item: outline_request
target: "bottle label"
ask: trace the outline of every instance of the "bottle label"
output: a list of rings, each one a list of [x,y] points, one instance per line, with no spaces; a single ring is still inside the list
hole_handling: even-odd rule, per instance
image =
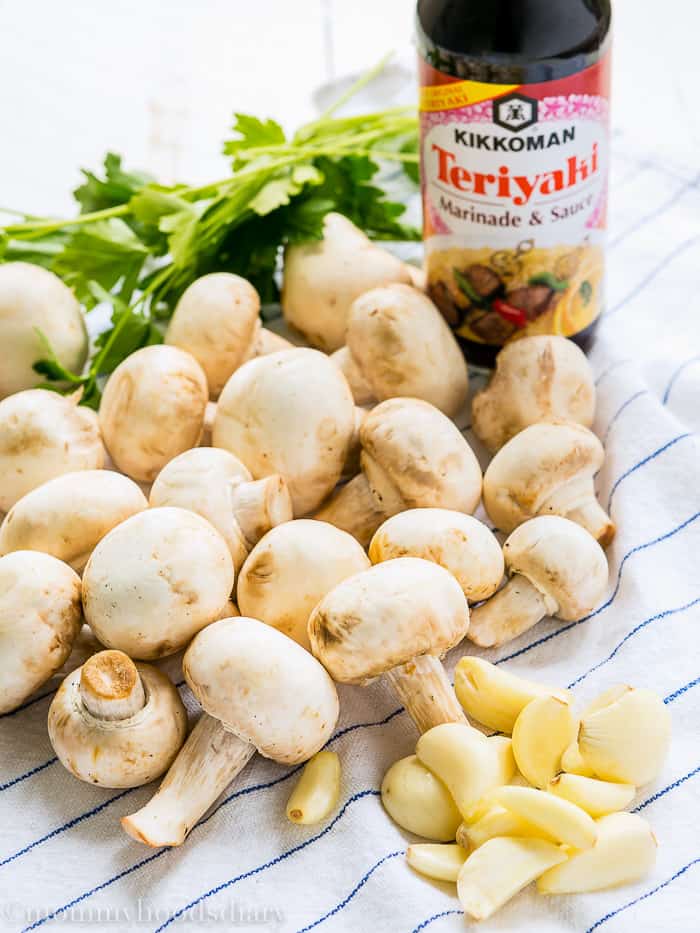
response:
[[[609,119],[609,53],[599,63],[566,78],[537,84],[501,85],[462,80],[443,73],[421,61],[421,155],[423,211],[429,293],[458,335],[476,342],[498,346],[524,335],[545,334],[575,335],[589,326],[601,312],[603,298]]]

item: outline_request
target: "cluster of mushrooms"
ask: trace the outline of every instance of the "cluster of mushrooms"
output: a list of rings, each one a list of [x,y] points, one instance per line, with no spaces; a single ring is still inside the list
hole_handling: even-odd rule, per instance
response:
[[[178,845],[255,753],[288,765],[308,760],[325,746],[338,719],[335,682],[362,685],[385,675],[422,734],[441,723],[468,722],[440,659],[466,637],[481,647],[503,645],[547,616],[572,621],[592,612],[603,596],[609,574],[604,550],[615,529],[596,499],[593,478],[603,460],[603,446],[591,431],[596,397],[590,367],[580,349],[562,337],[535,336],[507,345],[489,383],[472,401],[473,431],[493,456],[486,472],[453,420],[466,410],[470,381],[461,351],[439,311],[421,289],[419,272],[373,244],[344,217],[328,215],[324,240],[286,252],[282,305],[287,324],[311,346],[295,346],[260,325],[260,298],[248,281],[228,273],[205,275],[184,291],[161,344],[137,350],[109,375],[98,413],[79,405],[80,398],[37,389],[32,363],[41,354],[36,329],[44,331],[64,365],[80,368],[88,348],[82,313],[71,291],[49,271],[22,263],[0,264],[0,512],[6,513],[0,529],[0,714],[15,709],[66,665],[68,671],[50,707],[47,729],[58,758],[79,779],[104,787],[132,787],[166,776],[150,803],[121,821],[128,834],[152,846]],[[188,736],[185,708],[172,682],[151,663],[182,651],[183,676],[204,712]],[[503,548],[490,528],[472,516],[482,498],[488,516],[506,539]]]

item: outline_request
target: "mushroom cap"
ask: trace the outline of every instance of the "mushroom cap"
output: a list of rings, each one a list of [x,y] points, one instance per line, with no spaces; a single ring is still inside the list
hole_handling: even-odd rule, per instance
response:
[[[230,550],[235,569],[241,567],[248,553],[245,541],[235,516],[232,500],[232,490],[239,483],[252,481],[252,476],[247,468],[240,460],[227,450],[211,447],[199,447],[184,452],[169,462],[157,476],[150,491],[149,502],[152,507],[172,506],[188,509],[200,515],[212,524],[224,538]]]
[[[435,563],[414,557],[403,557],[384,562],[343,581],[323,598],[310,617],[308,630],[312,651],[337,682],[362,684],[392,668],[425,654],[442,656],[465,636],[469,626],[469,609],[459,583],[447,570]]]
[[[306,347],[271,354],[247,362],[235,372],[226,385],[219,399],[213,432],[213,444],[231,451],[242,460],[257,480],[278,472],[288,484],[296,517],[303,515],[316,508],[335,486],[340,478],[353,436],[355,415],[353,399],[345,379],[330,359],[318,351]]]
[[[165,343],[185,350],[192,354],[204,370],[212,398],[217,398],[229,377],[245,360],[257,335],[260,298],[252,284],[244,278],[227,272],[216,272],[199,277],[186,289],[178,302],[165,334]]]
[[[14,505],[0,526],[0,555],[19,550],[41,551],[63,560],[80,573],[94,548],[110,530],[132,515],[147,508],[149,504],[139,486],[125,476],[109,470],[84,470],[59,476],[32,490]]]
[[[136,787],[154,780],[166,771],[174,759],[185,738],[187,730],[187,713],[177,690],[164,673],[149,665],[138,663],[136,667],[144,688],[146,702],[142,709],[125,719],[100,719],[91,714],[82,701],[80,688],[82,668],[75,670],[63,681],[49,708],[48,721],[49,738],[59,760],[76,778],[102,787],[119,788]],[[98,655],[104,665],[114,665],[120,652],[106,651]],[[106,670],[105,683],[110,684],[111,698],[117,698],[111,686],[118,688],[119,681],[111,685],[113,677]]]
[[[82,626],[80,591],[80,578],[70,567],[50,555],[31,551],[19,551],[0,558],[0,714],[13,710],[54,674],[70,655],[72,645]]]
[[[131,657],[146,660],[164,657],[183,648],[198,631],[219,617],[230,596],[234,581],[233,563],[225,541],[211,524],[195,513],[182,509],[169,507],[149,509],[134,515],[108,533],[93,551],[83,574],[83,602],[86,619],[100,641],[107,647],[120,649]]]
[[[427,295],[408,285],[390,284],[365,292],[352,303],[348,320],[347,344],[355,363],[377,399],[383,400],[395,397],[413,397],[427,401],[449,416],[457,415],[466,402],[469,389],[467,366],[463,355],[446,321]]]
[[[487,387],[475,396],[472,403],[473,429],[489,450],[496,451],[523,428],[540,421],[561,420],[571,421],[590,427],[593,422],[595,407],[595,389],[591,367],[582,350],[570,340],[559,336],[533,336],[520,339],[506,345],[497,356],[495,370]]]
[[[586,428],[573,422],[536,423],[524,429],[508,441],[496,454],[489,465],[484,476],[483,494],[486,511],[494,523],[501,531],[508,533],[524,521],[548,509],[550,499],[564,487],[572,484],[581,485],[590,499],[593,477],[603,464],[604,448],[598,438]],[[581,497],[572,486],[569,509],[579,506]]]
[[[431,404],[417,399],[396,398],[382,402],[366,415],[360,429],[360,438],[363,449],[361,459],[363,471],[371,487],[388,514],[411,508],[445,508],[467,513],[472,513],[480,501],[482,482],[481,468],[470,446],[452,421]]]
[[[508,573],[525,576],[545,597],[547,602],[555,602],[558,608],[550,613],[565,621],[578,620],[593,610],[603,596],[608,581],[608,566],[604,551],[593,537],[583,528],[574,522],[560,516],[539,516],[525,522],[513,531],[504,544],[504,556]]]
[[[57,358],[66,368],[78,373],[82,370],[88,351],[88,339],[84,316],[75,295],[54,273],[37,265],[23,262],[11,262],[0,265],[0,345],[3,349],[3,358],[0,370],[0,399],[20,391],[34,387],[40,380],[32,365],[47,355],[45,347],[37,331],[41,331],[49,342]]]
[[[336,213],[328,213],[324,219],[324,236],[322,240],[288,247],[285,253],[283,286],[281,299],[285,320],[304,336],[310,344],[329,353],[338,349],[344,344],[348,316],[353,301],[368,289],[394,282],[411,283],[411,276],[405,264],[392,254],[376,245],[358,228],[344,216]]]
[[[97,414],[92,410],[78,404],[78,395],[65,397],[49,390],[31,389],[14,394],[0,402],[0,512],[6,512],[23,496],[41,484],[62,474],[78,470],[99,469],[104,466],[105,453],[100,435]]]
[[[304,647],[309,648],[307,625],[310,614],[319,601],[342,580],[370,567],[370,562],[360,544],[349,534],[325,522],[303,519],[280,524],[267,533],[251,551],[238,577],[237,601],[243,615],[259,619],[283,632]]]
[[[334,684],[324,669],[307,651],[275,629],[255,619],[240,617],[216,622],[195,637],[184,656],[183,669],[186,680],[203,709],[241,739],[253,744],[263,756],[289,765],[306,760],[322,748],[330,736],[338,718],[338,699]]]
[[[501,546],[489,528],[473,516],[447,509],[425,508],[406,510],[387,519],[376,532],[370,544],[369,555],[374,564],[397,558],[410,556],[432,561],[448,570],[457,580],[468,600],[474,602],[486,599],[495,592],[502,580],[504,572],[504,560]]]
[[[203,432],[204,418],[208,397],[206,378],[202,368],[191,354],[174,346],[155,345],[142,348],[129,356],[117,367],[108,379],[99,409],[99,420],[105,445],[118,469],[139,482],[152,482],[163,466],[180,453],[197,445]]]

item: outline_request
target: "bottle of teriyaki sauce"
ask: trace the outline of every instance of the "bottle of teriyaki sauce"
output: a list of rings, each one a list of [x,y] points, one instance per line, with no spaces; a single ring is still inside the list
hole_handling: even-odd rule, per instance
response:
[[[426,264],[430,295],[454,330],[470,362],[490,366],[502,345],[523,335],[556,334],[570,337],[586,349],[590,343],[603,302],[609,123],[610,39],[610,0],[418,0],[417,21],[420,74],[421,160]]]

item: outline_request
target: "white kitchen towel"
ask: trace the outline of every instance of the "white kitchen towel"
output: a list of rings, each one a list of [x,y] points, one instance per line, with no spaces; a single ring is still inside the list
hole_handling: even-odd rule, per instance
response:
[[[479,928],[484,931],[659,931],[686,933],[698,930],[700,751],[700,449],[700,189],[692,167],[658,161],[649,147],[642,154],[620,135],[614,141],[608,304],[592,359],[598,387],[597,432],[607,445],[607,460],[597,480],[598,494],[619,528],[609,552],[610,578],[606,600],[586,619],[569,625],[545,620],[514,643],[482,655],[516,673],[555,684],[570,685],[582,703],[618,681],[649,687],[664,697],[673,719],[672,751],[657,782],[640,790],[632,808],[650,821],[660,844],[654,873],[637,884],[597,894],[543,898],[528,890]],[[79,783],[56,761],[46,734],[46,716],[54,682],[0,723],[0,929],[13,931],[40,929],[133,930],[197,929],[200,925],[285,931],[372,931],[449,933],[465,929],[453,886],[429,882],[408,869],[403,854],[410,840],[384,814],[378,793],[382,777],[391,762],[413,751],[417,734],[386,687],[341,688],[342,716],[330,745],[341,756],[343,775],[339,810],[321,826],[306,828],[289,825],[283,811],[297,772],[256,757],[180,849],[149,851],[120,830],[119,817],[146,803],[154,788],[110,792]],[[449,669],[464,651],[473,650],[468,645],[453,651]]]

